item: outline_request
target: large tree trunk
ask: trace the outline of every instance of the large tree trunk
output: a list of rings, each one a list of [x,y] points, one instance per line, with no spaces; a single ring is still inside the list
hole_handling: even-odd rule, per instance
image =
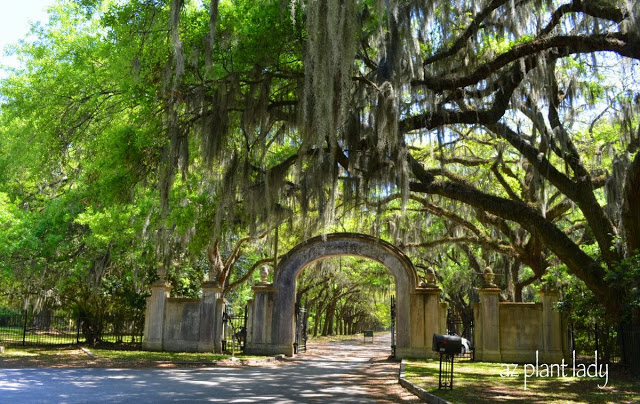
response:
[[[327,336],[334,335],[334,321],[336,305],[334,300],[328,306],[325,313],[325,321],[322,336]]]
[[[640,153],[637,153],[633,161],[627,170],[624,187],[623,199],[623,203],[621,215],[623,226],[625,231],[628,254],[633,255],[640,253]],[[640,133],[637,135],[640,137]]]

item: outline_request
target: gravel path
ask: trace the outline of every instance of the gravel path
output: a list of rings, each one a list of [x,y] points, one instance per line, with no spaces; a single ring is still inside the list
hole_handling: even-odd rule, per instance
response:
[[[247,367],[222,367],[187,369],[116,369],[94,368],[40,369],[0,369],[0,401],[4,403],[61,403],[118,402],[152,403],[175,402],[232,402],[327,403],[341,402],[362,403],[414,403],[420,401],[397,383],[399,362],[389,361],[389,336],[376,336],[375,343],[364,343],[361,338],[350,341],[311,343],[307,353],[279,362]]]

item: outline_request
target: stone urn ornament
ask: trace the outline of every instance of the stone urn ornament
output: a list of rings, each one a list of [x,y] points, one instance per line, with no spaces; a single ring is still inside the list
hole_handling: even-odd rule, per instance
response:
[[[483,275],[485,283],[485,287],[494,288],[498,286],[494,283],[495,275],[491,268],[490,267],[486,267],[483,273]]]
[[[267,280],[269,273],[269,269],[267,265],[263,265],[260,270],[261,285],[262,284],[267,284]]]
[[[219,279],[221,272],[219,268],[215,267],[210,267],[209,274],[209,282],[217,286],[219,285]]]
[[[432,267],[428,267],[425,269],[425,273],[424,280],[419,283],[419,287],[424,288],[433,288],[437,287],[436,282],[436,277],[434,269]]]

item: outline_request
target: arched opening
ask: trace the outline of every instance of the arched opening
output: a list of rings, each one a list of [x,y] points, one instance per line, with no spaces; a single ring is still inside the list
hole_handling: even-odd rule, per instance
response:
[[[416,288],[417,276],[415,269],[407,256],[395,246],[382,240],[359,234],[337,233],[312,238],[297,246],[282,258],[274,274],[274,286],[278,292],[277,320],[283,331],[282,339],[294,343],[295,335],[295,326],[294,322],[296,287],[296,279],[303,269],[319,260],[331,257],[346,256],[353,256],[371,259],[383,265],[388,269],[395,281],[397,301],[397,322],[398,326],[397,341],[397,347],[409,346],[408,328],[410,299],[411,291]]]
[[[367,258],[378,262],[386,267],[395,280],[396,310],[397,315],[396,354],[400,357],[429,355],[432,335],[445,329],[445,308],[440,305],[439,298],[440,290],[436,287],[418,286],[418,278],[415,268],[409,259],[400,249],[389,243],[371,236],[351,233],[335,233],[309,239],[294,248],[282,257],[275,270],[273,284],[264,284],[254,288],[255,296],[250,309],[250,319],[247,351],[251,353],[273,354],[278,353],[293,355],[295,335],[295,326],[296,280],[301,270],[317,261],[328,257],[349,256]]]
[[[395,293],[395,279],[385,266],[375,261],[365,258],[349,256],[325,258],[307,266],[298,275],[296,290],[296,340],[298,352],[306,351],[306,335],[314,343],[314,338],[326,336],[359,336],[356,341],[361,340],[363,331],[390,331],[392,323],[391,300]],[[391,354],[391,346],[396,343],[390,337],[388,345]]]

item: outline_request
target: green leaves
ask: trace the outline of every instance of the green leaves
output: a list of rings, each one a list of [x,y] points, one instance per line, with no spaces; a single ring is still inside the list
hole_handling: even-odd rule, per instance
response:
[[[505,274],[515,268],[505,287],[535,285],[560,256],[578,275],[605,273],[599,260],[607,260],[612,284],[628,285],[631,267],[613,271],[612,246],[625,237],[615,212],[620,193],[600,191],[603,183],[615,186],[624,173],[627,149],[632,153],[637,125],[633,86],[605,80],[615,68],[597,71],[606,60],[590,52],[632,53],[634,39],[622,31],[624,14],[613,9],[571,10],[553,3],[507,2],[434,4],[412,1],[290,2],[296,13],[279,0],[239,0],[219,2],[215,44],[207,43],[212,23],[209,6],[198,0],[185,1],[173,28],[170,1],[114,1],[74,0],[55,5],[49,25],[33,28],[34,40],[17,46],[24,67],[1,84],[0,141],[0,251],[4,269],[33,288],[84,287],[89,300],[95,284],[104,298],[130,292],[142,295],[146,284],[161,266],[184,294],[193,295],[207,266],[202,264],[206,247],[218,238],[227,249],[241,236],[280,229],[280,255],[310,235],[333,230],[366,232],[407,247],[420,264],[436,265],[450,300],[470,305],[478,269],[488,264]],[[334,290],[365,282],[367,291],[380,294],[389,282],[375,267],[368,273],[351,261],[352,269],[335,274]],[[252,259],[239,261],[238,275],[271,249],[258,242],[244,252]],[[531,213],[514,218],[496,207],[479,204],[482,196]],[[563,237],[558,243],[543,238],[551,228]],[[413,172],[406,162],[409,153],[423,172]],[[588,108],[609,102],[601,117]],[[572,255],[553,249],[567,245]],[[433,184],[419,184],[424,177],[433,178]]]
[[[25,225],[24,218],[16,205],[11,202],[7,194],[0,192],[0,267],[9,264],[4,260],[21,247],[25,245],[30,235],[28,229]]]

